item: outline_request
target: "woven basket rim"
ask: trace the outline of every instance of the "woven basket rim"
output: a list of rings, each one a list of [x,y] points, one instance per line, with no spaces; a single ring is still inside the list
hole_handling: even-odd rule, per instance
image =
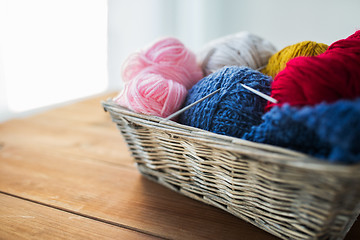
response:
[[[221,145],[222,150],[237,151],[235,147],[239,146],[247,148],[254,154],[255,150],[259,155],[259,160],[261,161],[274,162],[278,164],[290,165],[296,167],[307,169],[317,169],[323,171],[327,171],[335,173],[354,174],[355,177],[360,179],[360,163],[350,164],[334,163],[321,159],[293,150],[268,144],[254,142],[234,137],[222,135],[197,128],[181,124],[171,120],[166,120],[163,118],[156,116],[137,113],[119,105],[111,99],[100,101],[105,111],[107,111],[122,114],[135,119],[140,123],[142,123],[171,132],[177,132],[188,135],[187,137],[198,139],[202,141],[213,142],[215,147]],[[244,148],[242,148],[240,152],[244,152]],[[117,120],[113,118],[114,123]]]

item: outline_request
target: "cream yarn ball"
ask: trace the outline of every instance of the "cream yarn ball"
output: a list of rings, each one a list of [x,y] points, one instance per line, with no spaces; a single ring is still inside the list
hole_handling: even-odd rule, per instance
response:
[[[214,40],[206,44],[197,54],[197,62],[201,67],[205,76],[206,76],[225,66],[246,66],[256,70],[265,67],[270,57],[277,51],[274,45],[269,41],[245,31],[234,34],[225,36]]]

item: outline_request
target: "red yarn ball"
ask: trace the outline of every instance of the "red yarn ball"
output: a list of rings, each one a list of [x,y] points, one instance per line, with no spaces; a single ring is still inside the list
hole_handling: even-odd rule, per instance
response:
[[[360,96],[360,30],[347,38],[337,41],[330,45],[326,52],[320,55],[312,57],[298,57],[293,59],[288,62],[284,70],[279,73],[274,79],[272,86],[272,91],[271,96],[276,99],[279,103],[268,103],[266,110],[270,110],[274,106],[280,106],[287,102],[290,105],[302,106],[307,105],[314,105],[323,102],[334,102],[341,99],[353,99]]]

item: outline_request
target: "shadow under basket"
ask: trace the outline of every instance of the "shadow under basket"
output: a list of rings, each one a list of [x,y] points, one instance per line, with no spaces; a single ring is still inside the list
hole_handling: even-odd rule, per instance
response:
[[[105,110],[109,112],[128,145],[140,172],[145,176],[169,188],[189,197],[224,210],[270,233],[283,239],[343,239],[355,221],[360,211],[360,164],[352,165],[339,165],[320,160],[304,154],[278,147],[256,143],[232,137],[224,136],[184,125],[158,117],[135,113],[117,105],[114,101],[109,100],[102,103]]]

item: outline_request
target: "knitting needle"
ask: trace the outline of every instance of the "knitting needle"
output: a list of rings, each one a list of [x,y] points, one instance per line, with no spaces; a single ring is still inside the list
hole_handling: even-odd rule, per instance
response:
[[[241,86],[242,86],[246,89],[263,98],[271,102],[276,104],[277,103],[279,102],[275,99],[252,88],[241,83],[240,82]]]
[[[184,112],[185,111],[190,108],[202,101],[212,96],[221,90],[221,88],[220,88],[198,100],[191,104],[181,109],[167,117],[163,120],[169,120]],[[273,103],[277,103],[278,101],[275,99],[254,89],[241,83],[240,83],[244,88],[265,99]],[[264,66],[257,69],[256,70],[258,71],[265,67]]]
[[[191,104],[190,104],[187,106],[183,108],[172,114],[164,119],[165,120],[169,120],[185,111],[190,108],[202,101],[205,100],[205,99],[210,97],[215,94],[221,90],[221,88],[220,88],[200,99]]]
[[[254,89],[241,83],[240,82],[241,86],[242,86],[246,89],[269,101],[276,104],[277,103],[279,102],[275,99]],[[265,68],[267,66],[265,65],[261,67],[260,67],[254,70],[259,71]]]

